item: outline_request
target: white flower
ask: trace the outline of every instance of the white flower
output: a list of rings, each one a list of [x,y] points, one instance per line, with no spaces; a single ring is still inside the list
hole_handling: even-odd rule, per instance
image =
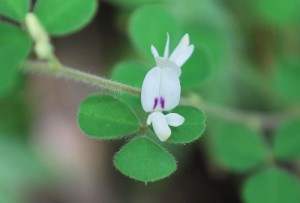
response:
[[[147,74],[143,82],[141,99],[143,108],[146,112],[153,112],[148,116],[147,123],[149,126],[151,123],[156,134],[161,141],[165,141],[171,136],[171,130],[169,126],[173,126],[176,127],[180,125],[184,122],[184,118],[178,114],[172,113],[165,115],[161,112],[170,110],[174,108],[179,104],[181,89],[179,77],[181,74],[181,67],[191,55],[194,49],[194,45],[189,45],[189,37],[186,33],[176,48],[169,57],[169,35],[167,35],[167,41],[165,49],[164,56],[160,57],[155,47],[153,45],[151,49],[156,61],[156,67],[152,68]]]

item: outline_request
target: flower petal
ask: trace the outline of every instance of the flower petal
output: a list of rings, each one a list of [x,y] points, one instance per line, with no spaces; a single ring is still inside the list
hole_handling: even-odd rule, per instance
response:
[[[166,118],[168,125],[176,127],[181,125],[183,124],[185,120],[184,117],[176,113],[169,113],[171,114],[167,114],[166,117]]]
[[[174,62],[175,62],[176,58],[177,58],[188,48],[189,44],[189,35],[187,34],[185,34],[178,45],[177,46],[171,55],[169,59]]]
[[[166,68],[161,69],[160,91],[160,96],[164,101],[164,106],[161,106],[163,110],[170,110],[174,108],[178,105],[180,100],[181,88],[180,84],[179,77],[176,72],[171,68],[166,67]]]
[[[169,53],[170,39],[169,33],[167,33],[167,40],[164,53],[164,57],[166,60],[169,56]]]
[[[155,133],[162,142],[166,141],[170,136],[171,134],[171,130],[167,123],[165,115],[160,112],[153,112],[151,117],[153,128]]]
[[[154,57],[154,58],[159,57],[159,55],[157,50],[152,44],[151,46],[151,51]]]
[[[180,67],[189,59],[192,54],[194,50],[194,45],[190,45],[185,51],[180,54],[182,55],[180,55],[176,58],[174,62]]]
[[[149,112],[153,111],[155,104],[155,100],[157,99],[158,101],[160,94],[160,89],[161,73],[162,69],[158,67],[154,67],[148,72],[143,82],[142,88],[141,99],[143,109],[147,112]]]

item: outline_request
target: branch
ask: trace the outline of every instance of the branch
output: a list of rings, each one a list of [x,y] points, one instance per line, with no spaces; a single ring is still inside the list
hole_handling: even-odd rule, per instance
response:
[[[250,111],[239,109],[232,107],[223,106],[215,104],[212,104],[202,100],[199,96],[193,93],[190,93],[188,98],[183,98],[181,102],[182,104],[191,105],[196,107],[202,110],[206,113],[216,117],[235,122],[242,123],[254,129],[272,129],[276,128],[283,122],[287,120],[295,118],[300,116],[300,108],[294,108],[286,111],[269,113],[261,112]]]
[[[41,74],[50,75],[60,78],[64,78],[82,82],[83,83],[87,84],[103,89],[111,91],[120,93],[124,93],[139,97],[140,97],[141,93],[140,89],[123,84],[106,79],[101,77],[70,68],[55,63],[50,65],[50,64],[43,62],[38,62],[29,61],[25,62],[22,68],[24,72]]]

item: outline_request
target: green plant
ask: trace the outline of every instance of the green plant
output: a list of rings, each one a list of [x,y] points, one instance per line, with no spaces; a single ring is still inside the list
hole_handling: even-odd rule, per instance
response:
[[[271,54],[258,49],[262,61],[257,61],[241,56],[237,45],[242,41],[241,33],[236,28],[232,19],[217,1],[201,0],[171,0],[163,2],[159,0],[140,1],[136,0],[126,1],[113,0],[113,3],[126,11],[128,23],[126,28],[131,42],[137,53],[135,60],[124,59],[113,68],[110,80],[66,67],[60,63],[54,54],[54,48],[49,37],[66,35],[77,31],[85,26],[92,18],[96,11],[97,0],[78,0],[62,3],[57,0],[38,0],[32,12],[29,9],[31,1],[23,1],[0,0],[0,13],[10,21],[0,21],[0,97],[4,97],[12,91],[22,79],[20,72],[45,74],[52,76],[76,80],[106,90],[107,94],[94,94],[85,99],[81,104],[78,111],[78,125],[85,135],[103,140],[125,138],[129,142],[115,154],[113,162],[117,169],[130,178],[145,182],[157,181],[171,175],[177,169],[177,162],[167,149],[169,144],[181,145],[195,141],[203,135],[207,123],[207,135],[204,141],[211,163],[228,171],[248,176],[242,184],[241,195],[245,202],[251,203],[270,202],[300,202],[300,186],[298,178],[285,165],[294,165],[300,157],[299,120],[299,66],[300,62],[298,55],[278,50],[270,62],[262,60]],[[147,117],[140,98],[144,78],[154,65],[150,49],[151,45],[156,45],[158,53],[163,53],[166,32],[172,37],[170,45],[172,51],[184,33],[188,33],[195,48],[192,56],[183,67],[180,78],[182,93],[181,104],[172,106],[167,112],[181,115],[185,120],[183,124],[177,127],[171,127],[172,135],[161,143],[154,128],[147,125]],[[272,5],[266,1],[257,1],[249,5],[252,17],[258,15],[277,33],[282,40],[290,38],[275,29],[287,26],[298,14],[299,7],[277,1]],[[254,32],[256,28],[254,21],[241,21],[241,23]],[[39,61],[35,61],[27,59],[32,47]],[[268,71],[263,73],[249,68],[259,64]],[[149,29],[145,32],[144,27],[145,23]],[[149,113],[160,111],[154,108]],[[247,110],[240,110],[236,105]],[[277,47],[273,44],[266,47]],[[290,109],[291,104],[296,108]],[[255,107],[257,112],[251,111]]]

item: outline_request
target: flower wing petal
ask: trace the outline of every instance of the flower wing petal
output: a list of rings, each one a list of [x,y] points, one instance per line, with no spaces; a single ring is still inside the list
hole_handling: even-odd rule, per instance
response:
[[[154,67],[148,72],[143,82],[142,88],[141,99],[143,109],[147,112],[151,112],[153,109],[155,104],[155,100],[156,98],[158,99],[159,97],[160,89],[161,73],[162,69],[158,67]]]
[[[191,46],[188,46],[186,50],[185,50],[176,58],[174,62],[180,67],[189,59],[192,54],[194,50],[194,45],[189,45]]]
[[[190,40],[189,39],[189,35],[187,34],[185,34],[178,45],[177,46],[171,55],[169,59],[174,62],[175,62],[176,58],[177,58],[186,50],[189,45]]]
[[[176,113],[171,113],[166,115],[166,120],[168,124],[169,125],[175,127],[179,126],[183,124],[185,120],[184,117]]]
[[[153,112],[152,115],[152,123],[155,134],[158,136],[159,140],[163,142],[167,140],[171,135],[171,130],[167,123],[165,115],[160,112]]]
[[[160,96],[164,101],[164,106],[161,106],[163,110],[170,110],[176,107],[179,103],[180,99],[181,89],[179,77],[176,72],[171,68],[165,68],[161,69],[160,91]]]

